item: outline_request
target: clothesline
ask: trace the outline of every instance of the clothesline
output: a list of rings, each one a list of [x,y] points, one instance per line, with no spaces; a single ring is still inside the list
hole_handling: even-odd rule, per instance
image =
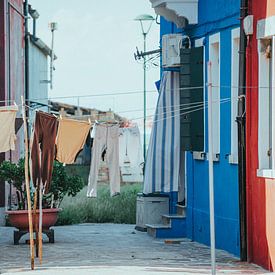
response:
[[[185,103],[177,105],[169,105],[158,107],[159,108],[164,109],[172,107],[175,108],[183,106],[190,106],[202,103],[206,104],[208,103],[207,99],[206,101],[198,101],[189,103]],[[145,109],[136,109],[134,110],[130,110],[122,111],[118,112],[121,114],[122,113],[135,112],[139,111],[143,111]],[[242,96],[232,97],[230,98],[232,99],[236,99],[240,98],[245,97],[243,94]],[[155,108],[146,108],[146,110],[154,110],[157,108],[153,107]],[[230,99],[228,98],[230,97],[226,98],[221,99],[221,100],[226,99]],[[86,116],[91,116],[89,115],[83,115]],[[217,101],[213,101],[211,102],[215,102]]]
[[[183,106],[190,106],[202,103],[206,103],[209,101],[195,101],[197,102],[185,103],[177,105],[168,105],[160,107],[157,108],[161,108],[164,109],[172,107],[175,108]],[[132,110],[121,111],[118,113],[122,114],[120,113],[124,113],[135,112],[142,111],[145,109],[134,109]],[[92,115],[90,114],[86,115],[76,116],[72,115],[72,117],[89,117]],[[146,108],[146,110],[155,110],[156,108],[154,107],[152,108]],[[238,97],[234,97],[232,98],[236,98]]]
[[[173,113],[178,111],[182,111],[191,109],[199,107],[203,107],[199,109],[202,109],[207,108],[208,104],[208,101],[202,102],[204,101],[200,101],[195,103],[196,105],[185,108],[182,108],[176,109],[172,111],[163,112],[159,112],[158,115],[159,116],[166,114]],[[218,103],[216,102],[225,103],[229,102],[233,99],[236,99],[240,97],[229,97],[227,98],[226,98],[218,100],[213,100],[212,103]],[[133,118],[130,120],[137,120],[145,118],[142,116],[142,117]],[[146,118],[150,118],[155,116],[155,114],[151,115],[146,116]],[[172,106],[167,106],[163,108],[168,108]],[[185,114],[184,112],[183,114]]]
[[[165,119],[170,119],[176,117],[188,114],[198,111],[203,110],[208,107],[206,106],[202,106],[202,107],[194,109],[195,110],[189,110],[191,111],[181,113],[177,115],[173,115],[168,117],[166,117],[162,119],[157,120],[153,120],[153,122],[157,122],[167,120]],[[130,119],[134,121],[137,120],[143,119],[145,117],[137,117],[139,118]],[[220,101],[221,104],[230,102],[230,100]],[[155,116],[155,114],[153,115],[147,116],[148,119],[150,116],[150,118]],[[164,115],[162,114],[164,113],[160,113],[160,114],[157,115],[159,116]],[[179,109],[178,111],[180,111]]]
[[[181,111],[179,112],[190,110],[191,108],[191,112],[201,110],[201,108],[193,110],[195,108],[202,107],[202,109],[207,108],[208,101],[196,101],[198,102],[186,103],[178,105],[164,106],[160,107],[163,109],[168,109],[169,107],[173,107],[173,110],[167,111],[163,111],[158,113],[158,116],[166,115],[168,114],[172,114],[176,112]],[[221,103],[225,103],[230,101],[233,99],[241,98],[239,96],[237,97],[230,97],[212,101],[212,103],[220,102]],[[131,121],[143,119],[145,117],[141,116],[143,117],[139,117],[130,119]],[[28,108],[36,111],[36,109],[31,107],[26,104],[23,104]],[[91,117],[91,115],[84,115],[80,117]],[[150,118],[154,116],[154,114],[152,115],[145,116],[148,118]],[[22,106],[22,104],[20,104],[16,106]],[[182,107],[180,106],[188,106],[186,107],[180,108]],[[170,118],[174,116],[171,116],[167,118]],[[181,115],[184,114],[186,113],[182,113]]]
[[[160,113],[157,114],[161,115],[171,113],[179,111],[187,110],[202,106],[206,106],[208,103],[208,101],[196,101],[198,102],[186,103],[178,105],[169,105],[161,107],[158,107],[164,109],[168,109],[171,107],[175,110],[167,111],[163,111]],[[230,100],[240,98],[238,97],[233,97],[231,98],[227,97],[229,98],[225,98],[218,100],[211,101],[214,103],[219,102],[217,101],[222,102],[225,100]],[[73,118],[76,117],[91,117],[90,113],[89,115],[76,116],[72,116]],[[137,118],[129,119],[130,120],[135,120],[139,119],[144,118],[144,117],[139,117],[141,118]],[[152,115],[145,116],[147,117],[151,117],[155,115],[153,115]],[[181,106],[186,106],[188,107],[181,108]],[[154,108],[149,108],[151,109],[147,109],[147,110],[156,109]],[[137,111],[141,111],[144,109],[139,109],[141,110],[134,110]]]

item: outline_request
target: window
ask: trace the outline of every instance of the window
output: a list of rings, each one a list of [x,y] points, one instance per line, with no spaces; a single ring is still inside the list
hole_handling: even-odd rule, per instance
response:
[[[204,160],[205,158],[205,147],[206,141],[205,139],[206,135],[205,131],[206,119],[205,121],[206,116],[205,116],[207,111],[204,104],[204,107],[204,142],[204,148],[202,152],[194,151],[193,154],[193,158],[199,160]],[[195,40],[195,47],[204,47],[203,54],[203,60],[205,60],[205,51],[204,42],[205,38],[202,38]],[[203,65],[203,83],[205,83],[205,62]],[[205,85],[203,85],[203,99],[205,102]]]
[[[220,35],[219,33],[209,37],[209,60],[211,61],[212,67],[211,65],[212,75],[212,87],[213,85],[212,92],[213,103],[212,105],[213,115],[212,119],[213,129],[213,160],[217,161],[219,160],[220,148]]]
[[[275,176],[275,161],[274,150],[275,146],[274,142],[275,132],[275,120],[273,119],[275,115],[275,99],[274,94],[272,97],[272,90],[275,84],[275,77],[274,70],[275,66],[274,62],[275,44],[275,36],[271,39],[260,39],[258,42],[259,75],[259,89],[258,87],[259,94],[258,99],[259,97],[258,136],[258,146],[259,164],[259,168],[256,175],[260,176],[274,178]]]
[[[237,28],[232,30],[231,35],[231,152],[229,158],[229,162],[233,164],[237,164],[238,162],[238,126],[236,120],[236,118],[238,114],[238,91],[239,69],[239,38],[240,30],[241,29]]]

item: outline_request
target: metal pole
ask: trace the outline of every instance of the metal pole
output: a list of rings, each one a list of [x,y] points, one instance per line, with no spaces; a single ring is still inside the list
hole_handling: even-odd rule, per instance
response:
[[[54,45],[54,29],[52,29],[52,34],[51,49],[51,54],[50,69],[50,89],[53,89],[53,72],[54,66],[53,68],[54,53],[53,49]]]
[[[29,39],[28,22],[28,18],[29,12],[28,8],[29,8],[28,4],[28,0],[25,0],[24,5],[25,26],[25,38],[24,36],[25,42],[25,96],[26,104],[30,103],[26,100],[29,100]],[[27,111],[27,116],[29,116],[29,111],[27,108],[26,113]]]
[[[80,99],[81,98],[77,97],[77,115],[80,116]]]
[[[212,133],[213,135],[212,115],[213,117],[212,108],[212,80],[211,63],[209,60],[208,65],[208,148],[209,172],[209,199],[210,221],[210,231],[211,253],[211,261],[212,275],[216,275],[216,270],[215,249],[215,235],[214,204],[214,186],[213,165],[213,140]]]
[[[146,58],[144,55],[144,62],[143,66],[144,72],[144,146],[143,150],[144,158],[144,163],[146,159]],[[143,33],[144,41],[144,54],[146,51],[146,33]]]

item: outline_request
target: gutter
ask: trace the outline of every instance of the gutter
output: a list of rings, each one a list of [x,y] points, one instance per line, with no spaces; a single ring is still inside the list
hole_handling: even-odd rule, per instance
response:
[[[37,36],[31,35],[30,36],[30,41],[40,50],[47,56],[50,56],[51,58],[52,52],[52,51],[41,39],[36,37]],[[57,57],[54,53],[54,61],[55,59],[56,61]]]
[[[240,261],[247,261],[247,218],[246,195],[246,110],[246,96],[246,52],[247,38],[245,34],[243,26],[243,22],[244,18],[248,15],[248,0],[241,0],[240,13],[240,33],[239,56],[239,72],[238,105],[238,115],[236,120],[238,124],[238,171],[239,193],[239,208],[240,230]]]

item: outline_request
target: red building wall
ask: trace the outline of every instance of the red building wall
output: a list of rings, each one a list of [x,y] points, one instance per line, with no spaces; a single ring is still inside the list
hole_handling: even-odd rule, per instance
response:
[[[256,37],[257,29],[257,21],[275,14],[275,6],[273,0],[254,0],[250,1],[249,14],[254,14],[254,34],[249,37],[247,48],[247,124],[247,201],[248,259],[253,262],[271,270],[275,269],[275,223],[274,219],[275,211],[275,180],[257,177],[258,161],[258,85],[258,42]]]
[[[15,100],[16,102],[20,102],[20,96],[24,94],[24,25],[23,4],[23,0],[2,0],[0,3],[0,106],[3,106],[12,102],[2,102],[5,100]],[[9,159],[17,160],[19,156],[19,147],[17,150],[12,153],[0,154],[0,160]],[[5,185],[0,183],[0,207],[5,206]],[[17,147],[19,146],[19,142],[17,142]]]

